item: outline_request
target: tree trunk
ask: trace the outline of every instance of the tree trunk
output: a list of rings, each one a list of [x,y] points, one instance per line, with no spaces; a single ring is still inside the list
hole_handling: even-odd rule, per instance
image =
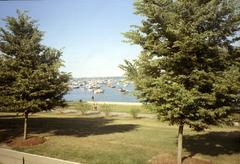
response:
[[[28,113],[26,110],[24,113],[24,135],[23,139],[26,140],[27,138],[27,125],[28,117]]]
[[[183,136],[183,125],[181,125],[179,126],[178,137],[178,142],[177,157],[177,164],[181,164],[182,162],[182,150]]]

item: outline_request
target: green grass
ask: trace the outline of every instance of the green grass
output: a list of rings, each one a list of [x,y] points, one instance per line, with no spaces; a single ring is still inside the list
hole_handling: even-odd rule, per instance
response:
[[[142,105],[128,105],[112,104],[107,105],[109,106],[112,112],[119,112],[130,113],[132,109],[133,110],[137,110],[141,111],[138,113],[153,113],[147,109]],[[68,108],[73,109],[78,109],[78,107],[80,103],[81,102],[74,101],[72,102],[68,102]],[[97,105],[100,110],[103,105],[104,107],[104,104],[99,104]]]
[[[29,123],[29,132],[47,137],[47,142],[41,145],[15,149],[22,151],[37,154],[84,163],[115,164],[140,164],[145,163],[154,156],[162,152],[167,153],[176,154],[176,145],[177,127],[165,124],[153,119],[142,119],[120,118],[115,117],[109,118],[100,117],[99,115],[81,116],[47,113],[41,113],[30,116]],[[239,141],[240,133],[239,129],[227,127],[223,128],[212,127],[212,129],[206,132],[198,133],[192,131],[188,128],[184,128],[184,155],[193,155],[210,160],[217,164],[222,164],[235,163],[239,162],[240,149],[240,143]],[[22,135],[22,126],[23,122],[22,118],[15,117],[4,114],[0,115],[0,142],[4,142],[10,137],[16,137]]]
[[[131,105],[111,105],[112,111],[115,112],[120,112],[131,113],[131,110],[139,110],[139,113],[152,113],[143,106]]]

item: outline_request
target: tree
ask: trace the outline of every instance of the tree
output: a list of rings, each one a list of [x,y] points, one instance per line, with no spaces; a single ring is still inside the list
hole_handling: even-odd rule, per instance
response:
[[[10,106],[11,102],[13,102],[13,97],[10,95],[13,95],[13,91],[11,87],[13,83],[15,80],[15,72],[12,72],[13,67],[10,67],[14,64],[13,63],[12,61],[5,58],[4,54],[3,54],[0,52],[0,88],[0,111],[11,111]]]
[[[17,11],[18,17],[7,17],[5,20],[6,24],[5,28],[0,28],[0,38],[1,64],[0,62],[1,69],[0,73],[1,77],[0,83],[1,94],[0,98],[1,110],[4,110],[18,112],[23,112],[24,116],[24,139],[27,139],[27,122],[29,113],[33,113],[41,111],[51,110],[55,107],[64,105],[63,95],[68,91],[68,86],[69,74],[59,71],[59,69],[63,64],[62,60],[60,59],[62,52],[58,50],[42,45],[41,42],[43,36],[43,32],[39,31],[35,20],[33,20],[24,12]]]
[[[130,43],[139,45],[142,49],[141,53],[137,59],[132,61],[125,61],[125,64],[119,66],[125,71],[126,77],[134,82],[136,89],[136,95],[140,100],[149,104],[157,111],[160,119],[167,121],[172,125],[178,125],[179,129],[178,134],[178,151],[177,163],[180,164],[181,160],[183,129],[186,124],[197,131],[204,130],[211,124],[219,124],[228,120],[232,110],[232,106],[236,103],[240,92],[240,54],[239,48],[234,43],[239,40],[240,22],[239,1],[233,0],[136,0],[135,5],[137,14],[143,17],[141,24],[137,26],[132,26],[131,31],[123,33]]]

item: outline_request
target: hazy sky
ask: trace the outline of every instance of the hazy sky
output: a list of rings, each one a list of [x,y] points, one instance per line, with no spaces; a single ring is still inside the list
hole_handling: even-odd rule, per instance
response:
[[[31,17],[38,20],[40,30],[45,31],[43,43],[47,45],[58,49],[63,48],[63,56],[62,58],[65,62],[65,66],[64,71],[71,72],[74,77],[112,76],[119,76],[124,73],[118,68],[119,64],[123,63],[124,59],[132,59],[136,58],[140,51],[139,47],[123,43],[124,38],[121,33],[130,30],[130,25],[139,24],[142,19],[134,14],[133,0],[34,0],[30,1],[0,1],[0,18],[4,18],[7,16],[16,16],[16,9],[28,10]],[[1,19],[0,25],[1,27],[5,24]]]

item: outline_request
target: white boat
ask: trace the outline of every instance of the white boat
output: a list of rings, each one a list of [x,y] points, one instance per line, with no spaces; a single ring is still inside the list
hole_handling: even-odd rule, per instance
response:
[[[92,89],[88,89],[89,92],[92,92],[94,90]]]
[[[102,89],[96,89],[95,91],[94,89],[94,94],[97,94],[104,93],[104,90]]]

